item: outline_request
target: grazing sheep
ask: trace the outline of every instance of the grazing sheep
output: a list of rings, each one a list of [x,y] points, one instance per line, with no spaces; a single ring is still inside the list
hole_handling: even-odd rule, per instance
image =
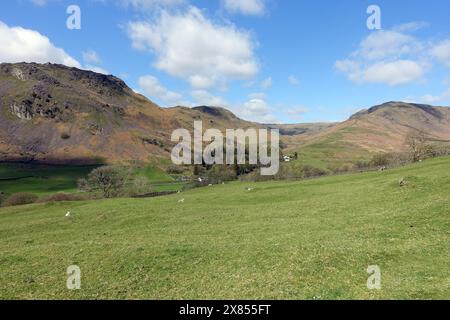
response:
[[[181,199],[177,202],[180,203],[184,203],[185,199],[183,199],[185,198]]]

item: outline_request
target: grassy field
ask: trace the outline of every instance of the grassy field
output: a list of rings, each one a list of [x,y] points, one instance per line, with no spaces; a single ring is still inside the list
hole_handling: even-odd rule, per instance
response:
[[[59,192],[64,192],[68,193],[77,192],[77,179],[87,176],[87,174],[96,167],[94,166],[55,166],[37,165],[0,163],[0,191],[9,194],[20,192],[30,192],[39,195],[53,194]]]
[[[0,298],[99,299],[125,298],[166,299],[395,299],[450,299],[450,158],[441,158],[390,171],[338,176],[298,182],[272,182],[252,184],[235,183],[193,190],[173,196],[147,199],[120,199],[73,203],[52,203],[0,209]],[[66,290],[66,267],[77,264],[82,271],[81,291]],[[382,273],[382,290],[367,290],[368,265],[379,265]],[[403,188],[398,185],[402,177],[408,182]],[[72,213],[71,218],[64,216],[69,209]]]
[[[0,191],[8,195],[20,192],[29,192],[38,195],[46,195],[60,192],[69,193],[73,193],[78,192],[77,184],[77,180],[86,176],[97,166],[55,166],[28,164],[0,163]],[[146,166],[135,170],[137,174],[146,177],[152,184],[156,192],[165,191],[182,190],[183,184],[176,181],[164,171],[154,166]]]
[[[137,174],[145,177],[151,182],[155,192],[175,191],[182,190],[184,186],[184,183],[176,181],[174,178],[163,170],[155,166],[146,166],[137,170]]]
[[[344,166],[350,166],[359,161],[366,161],[371,159],[374,154],[354,143],[349,142],[345,135],[356,134],[371,133],[371,130],[364,130],[360,128],[347,127],[328,135],[319,141],[314,143],[302,146],[297,149],[292,149],[287,153],[292,153],[293,151],[297,151],[299,155],[298,163],[311,166],[325,170],[329,169],[332,167],[341,168]]]

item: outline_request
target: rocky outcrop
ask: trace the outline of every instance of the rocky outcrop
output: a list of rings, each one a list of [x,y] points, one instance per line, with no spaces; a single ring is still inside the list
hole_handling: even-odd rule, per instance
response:
[[[16,115],[19,119],[26,120],[32,120],[33,118],[32,106],[28,104],[24,103],[22,104],[18,104],[14,103],[10,108],[11,112]]]

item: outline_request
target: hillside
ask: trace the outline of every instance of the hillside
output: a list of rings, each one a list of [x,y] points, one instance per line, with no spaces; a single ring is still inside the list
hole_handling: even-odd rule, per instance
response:
[[[314,299],[448,299],[450,295],[450,259],[449,178],[450,158],[438,158],[390,171],[338,176],[298,182],[273,182],[252,184],[236,183],[192,190],[178,195],[148,199],[121,199],[71,203],[50,203],[0,209],[0,298],[51,299]],[[82,269],[81,291],[70,291],[65,288],[67,267],[76,264]],[[367,291],[367,267],[378,264],[382,273],[382,290]],[[403,188],[398,185],[401,178],[408,182]],[[66,211],[71,211],[72,217],[65,217]],[[255,189],[246,192],[248,186]]]
[[[166,109],[161,108],[132,90],[121,80],[115,77],[53,64],[0,64],[0,161],[21,161],[32,160],[43,163],[86,164],[102,162],[114,163],[134,160],[147,161],[157,158],[169,159],[171,147],[170,136],[175,128],[192,128],[194,120],[203,120],[204,127],[227,128],[245,128],[256,125],[240,119],[225,109],[208,107],[188,108],[178,107]]]
[[[344,122],[336,124],[324,130],[318,132],[296,137],[289,146],[289,151],[298,151],[303,157],[303,161],[323,167],[330,163],[339,164],[350,163],[359,159],[369,159],[374,153],[393,152],[403,152],[408,150],[406,139],[411,132],[424,132],[428,141],[437,144],[450,144],[450,108],[399,102],[389,102],[357,113]]]
[[[258,124],[242,120],[226,109],[207,106],[192,108],[183,107],[161,108],[132,90],[121,80],[113,76],[51,64],[20,63],[16,64],[0,64],[0,161],[30,161],[49,164],[74,164],[121,163],[135,161],[159,163],[168,161],[173,143],[169,140],[173,130],[179,128],[192,129],[195,120],[202,120],[205,128],[213,127],[222,130],[229,128],[267,127],[280,129],[283,145],[288,147],[285,153],[299,152],[301,162],[324,168],[331,164],[336,165],[348,164],[360,159],[367,159],[374,153],[406,150],[405,138],[409,132],[421,130],[427,133],[428,139],[436,143],[448,143],[450,139],[450,108],[395,102],[391,102],[362,111],[341,123],[294,124]]]

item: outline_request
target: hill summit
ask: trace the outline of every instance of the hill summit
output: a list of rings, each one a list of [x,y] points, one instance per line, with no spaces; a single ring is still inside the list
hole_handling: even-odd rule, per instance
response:
[[[0,64],[0,161],[33,161],[45,163],[66,163],[83,164],[103,162],[110,162],[114,163],[135,160],[148,161],[155,158],[168,158],[170,150],[170,135],[175,128],[192,128],[194,120],[204,120],[205,127],[212,126],[219,128],[248,127],[251,123],[241,120],[226,109],[204,106],[196,108],[179,107],[163,109],[131,89],[120,79],[116,77],[54,64],[18,63],[16,64]]]

